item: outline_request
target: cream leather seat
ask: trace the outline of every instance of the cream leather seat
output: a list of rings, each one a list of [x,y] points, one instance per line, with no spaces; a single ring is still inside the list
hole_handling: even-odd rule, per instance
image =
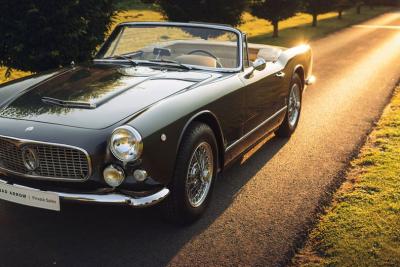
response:
[[[177,57],[174,59],[183,64],[195,65],[207,67],[216,68],[217,67],[217,63],[216,59],[213,58],[208,56],[196,55],[182,55]]]

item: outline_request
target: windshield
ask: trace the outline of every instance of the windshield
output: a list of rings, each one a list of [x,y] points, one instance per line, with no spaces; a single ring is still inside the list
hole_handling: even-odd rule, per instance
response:
[[[223,29],[208,27],[164,25],[154,25],[128,24],[117,27],[100,51],[95,59],[110,60],[116,59],[130,61],[138,64],[148,62],[166,64],[171,63],[201,68],[214,69],[235,69],[240,67],[239,45],[239,38],[236,32]]]

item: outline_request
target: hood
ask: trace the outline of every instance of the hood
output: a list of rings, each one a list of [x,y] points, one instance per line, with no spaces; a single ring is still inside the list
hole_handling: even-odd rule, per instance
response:
[[[124,67],[112,65],[92,65],[73,68],[18,93],[0,107],[0,117],[49,123],[83,128],[100,129],[108,127],[172,95],[195,85],[212,77],[213,74],[190,71],[167,71],[157,70],[145,67]]]

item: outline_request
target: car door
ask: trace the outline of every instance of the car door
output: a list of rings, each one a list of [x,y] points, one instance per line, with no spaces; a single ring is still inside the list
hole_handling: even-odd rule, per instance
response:
[[[244,120],[243,130],[245,134],[250,132],[273,117],[275,113],[279,111],[284,105],[281,92],[284,81],[285,74],[282,67],[276,63],[268,62],[265,69],[261,71],[255,71],[250,77],[246,77],[247,70],[245,70],[241,78],[245,86],[245,122]]]

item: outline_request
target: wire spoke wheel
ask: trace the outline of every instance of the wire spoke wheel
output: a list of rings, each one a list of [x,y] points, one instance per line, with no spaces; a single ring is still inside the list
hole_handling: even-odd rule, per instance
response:
[[[291,89],[289,97],[288,110],[288,121],[291,127],[294,127],[298,121],[301,107],[301,93],[300,88],[298,84],[293,84],[292,88]]]
[[[214,165],[213,152],[211,146],[206,142],[201,142],[194,151],[191,157],[187,174],[186,181],[186,192],[190,205],[195,208],[202,205],[206,199],[211,186],[214,168],[213,163]]]

